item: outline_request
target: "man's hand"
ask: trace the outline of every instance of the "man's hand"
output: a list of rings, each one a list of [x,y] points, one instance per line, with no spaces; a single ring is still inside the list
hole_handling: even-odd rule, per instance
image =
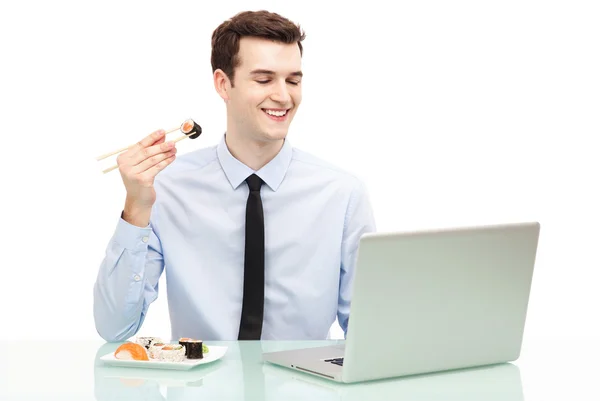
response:
[[[149,135],[125,152],[120,154],[117,158],[118,167],[125,186],[127,195],[124,210],[123,219],[133,225],[144,227],[149,223],[151,210],[156,198],[156,193],[154,189],[155,176],[175,160],[176,149],[174,142],[165,142],[165,130],[159,130]]]

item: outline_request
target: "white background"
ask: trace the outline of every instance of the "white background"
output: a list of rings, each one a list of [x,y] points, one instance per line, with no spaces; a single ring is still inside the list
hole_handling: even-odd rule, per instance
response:
[[[380,231],[538,220],[542,227],[525,336],[527,342],[540,337],[599,338],[600,295],[598,291],[600,200],[597,189],[600,163],[596,144],[600,123],[600,14],[594,1],[423,1],[398,4],[384,0],[361,2],[307,2],[243,1],[203,2],[162,1],[114,2],[53,1],[3,2],[0,8],[0,128],[2,132],[2,154],[0,158],[1,220],[0,339],[98,339],[92,317],[92,287],[105,249],[123,205],[124,191],[117,170],[104,176],[100,171],[114,163],[114,157],[98,163],[95,156],[134,143],[155,129],[177,127],[184,119],[193,118],[205,129],[199,140],[178,142],[179,154],[217,143],[225,128],[225,107],[214,91],[210,63],[210,38],[214,27],[241,10],[267,8],[300,23],[306,31],[304,66],[304,99],[289,136],[293,144],[360,175],[369,189]],[[139,333],[167,336],[171,333],[164,288]]]

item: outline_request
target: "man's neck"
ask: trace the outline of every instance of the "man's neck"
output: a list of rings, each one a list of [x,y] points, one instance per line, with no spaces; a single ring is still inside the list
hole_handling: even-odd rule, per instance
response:
[[[226,143],[230,153],[238,160],[255,171],[257,171],[272,160],[280,151],[284,143],[284,140],[266,142],[262,142],[244,138],[240,135],[228,132],[225,137]]]

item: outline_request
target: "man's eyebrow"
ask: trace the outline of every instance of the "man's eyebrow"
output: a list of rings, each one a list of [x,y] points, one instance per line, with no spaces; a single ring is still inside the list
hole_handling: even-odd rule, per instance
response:
[[[275,72],[270,70],[262,69],[255,69],[250,72],[251,75],[257,75],[261,74],[268,75],[275,75]],[[303,75],[302,71],[296,71],[294,72],[293,72],[289,75],[295,76],[302,77]]]

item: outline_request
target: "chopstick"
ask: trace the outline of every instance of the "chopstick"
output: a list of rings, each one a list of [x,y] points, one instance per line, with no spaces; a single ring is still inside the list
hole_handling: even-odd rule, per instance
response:
[[[185,134],[178,138],[172,141],[175,143],[180,141],[196,133],[196,131],[192,131],[191,133]],[[104,170],[103,171],[104,175],[105,174],[118,168],[118,164]],[[167,132],[167,134],[171,132],[175,131],[179,129],[179,127],[177,128]],[[114,151],[116,152],[111,154],[121,153],[118,151]],[[125,148],[121,150],[121,151],[129,149],[130,148]]]
[[[99,161],[116,154],[120,153],[129,149],[134,146],[136,145],[134,144],[114,151],[109,153],[107,153],[97,157],[96,160]],[[180,129],[180,127],[176,127],[168,131],[167,130],[165,135],[171,133]]]

